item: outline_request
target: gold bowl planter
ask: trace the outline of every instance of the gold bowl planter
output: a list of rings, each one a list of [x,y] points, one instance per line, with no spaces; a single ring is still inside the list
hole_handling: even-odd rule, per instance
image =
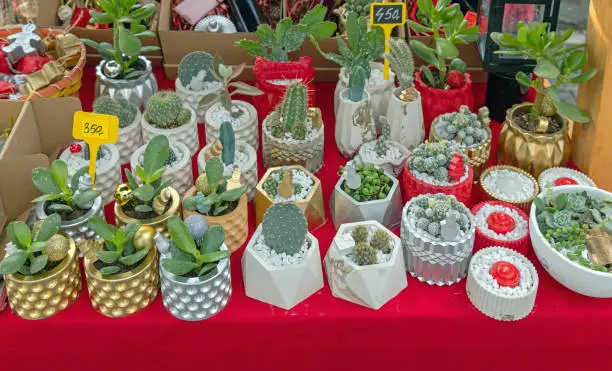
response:
[[[527,131],[519,127],[515,122],[513,118],[514,114],[518,111],[530,110],[533,105],[532,103],[524,103],[515,105],[507,111],[506,119],[500,133],[497,154],[499,163],[515,166],[521,168],[535,177],[539,177],[540,173],[549,168],[567,165],[571,152],[571,146],[569,134],[569,128],[571,121],[566,118],[562,118],[564,125],[558,132],[551,134],[540,134]]]
[[[110,278],[103,277],[93,264],[98,260],[84,257],[84,267],[91,304],[96,311],[108,317],[123,317],[137,312],[147,307],[157,297],[159,282],[159,264],[157,250],[153,247],[140,265],[130,271],[114,275]]]
[[[493,166],[487,169],[481,174],[480,179],[480,187],[485,195],[487,200],[499,201],[513,205],[519,208],[528,214],[529,214],[532,202],[539,192],[538,184],[534,177],[525,171],[521,169],[511,166],[501,165]],[[510,201],[496,196],[486,189],[484,185],[484,179],[491,174],[494,170],[506,170],[513,171],[519,174],[521,174],[527,177],[531,180],[534,185],[534,192],[528,200],[520,201]]]
[[[53,269],[35,277],[13,274],[5,276],[7,293],[11,309],[19,316],[25,319],[34,320],[48,318],[64,310],[75,301],[81,289],[81,274],[77,257],[76,245],[73,239],[69,238],[70,246],[67,256]]]
[[[116,201],[114,207],[114,212],[116,220],[116,226],[119,227],[123,226],[131,222],[154,227],[157,232],[167,234],[167,221],[169,217],[173,215],[180,216],[180,197],[178,193],[175,189],[170,187],[171,197],[171,204],[166,213],[157,217],[149,219],[137,219],[127,216],[123,211],[122,207]]]

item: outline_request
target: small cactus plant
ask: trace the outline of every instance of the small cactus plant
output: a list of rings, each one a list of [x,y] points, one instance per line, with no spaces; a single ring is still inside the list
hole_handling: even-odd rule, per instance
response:
[[[226,166],[234,164],[235,158],[235,136],[232,124],[229,122],[223,122],[220,127],[220,136],[219,138],[222,145],[222,158],[223,162]]]
[[[463,157],[466,164],[467,160],[459,148],[453,143],[446,141],[432,143],[426,142],[421,144],[414,149],[411,157],[408,159],[407,166],[411,171],[417,171],[431,176],[436,180],[440,182],[451,182],[452,178],[448,171],[455,153]]]
[[[354,12],[357,16],[362,17],[369,17],[371,4],[377,0],[346,0],[347,10],[349,12]]]
[[[470,229],[471,225],[470,219],[464,206],[453,196],[443,194],[419,195],[412,201],[413,205],[407,212],[408,219],[413,223],[415,227],[435,239],[442,240],[442,227],[446,227],[449,217],[455,220],[460,233],[465,233]]]
[[[112,98],[108,96],[103,96],[95,99],[93,106],[93,111],[100,114],[113,115],[119,117],[119,128],[125,128],[133,123],[137,113],[138,107],[121,97]]]
[[[377,251],[366,242],[360,242],[355,245],[353,251],[357,265],[361,266],[377,264],[378,261],[377,256]]]
[[[306,123],[308,116],[308,93],[307,88],[303,83],[298,83],[287,87],[283,101],[279,104],[269,120],[267,128],[274,137],[283,138],[289,133],[293,139],[300,140],[304,140],[308,134],[308,130]]]
[[[349,74],[348,95],[348,99],[353,102],[359,102],[364,99],[365,91],[365,86],[367,78],[366,72],[367,71],[360,66],[357,66],[351,70]]]
[[[219,81],[212,71],[214,58],[209,53],[202,51],[195,51],[183,57],[178,68],[178,77],[183,87],[193,91],[200,91],[206,89],[206,83],[209,83]]]
[[[363,225],[358,225],[352,229],[351,234],[355,243],[353,250],[354,259],[358,266],[377,264],[378,262],[378,251],[387,254],[391,253],[392,249],[388,232],[382,229],[378,229],[374,230],[371,239],[368,241],[370,233],[367,226]]]
[[[386,254],[391,253],[391,248],[389,239],[389,235],[383,230],[377,230],[373,235],[372,240],[371,238],[370,244],[374,249],[379,250]]]
[[[390,52],[385,55],[389,62],[390,67],[394,72],[399,82],[399,86],[402,90],[412,86],[415,66],[413,55],[407,42],[402,38],[392,38],[388,40]]]
[[[263,218],[262,225],[264,240],[265,244],[279,254],[284,253],[288,255],[294,255],[300,251],[306,240],[308,232],[307,220],[303,213],[295,203],[289,202],[277,203],[269,207],[265,213]]]
[[[366,227],[361,225],[356,227],[352,230],[352,231],[351,235],[356,244],[357,243],[367,242],[368,237],[369,235],[368,231]]]
[[[178,127],[188,123],[191,119],[191,113],[188,109],[184,107],[180,98],[174,91],[159,91],[151,97],[147,104],[145,115],[147,122],[156,127],[163,129],[168,129]]]
[[[484,124],[479,120],[477,115],[471,112],[467,106],[461,106],[459,112],[449,113],[441,115],[437,120],[435,127],[436,132],[441,139],[455,142],[461,147],[469,147],[481,144],[487,139],[488,135]]]
[[[386,117],[382,116],[380,119],[381,123],[381,127],[382,131],[381,135],[377,140],[375,146],[375,150],[376,154],[380,157],[384,157],[387,153],[389,149],[388,141],[390,140],[390,136],[391,132],[390,125]]]

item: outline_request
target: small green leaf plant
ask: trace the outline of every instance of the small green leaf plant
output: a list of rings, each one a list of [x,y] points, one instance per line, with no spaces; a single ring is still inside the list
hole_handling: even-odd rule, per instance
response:
[[[456,44],[466,44],[474,42],[480,37],[478,26],[469,26],[462,13],[459,4],[450,4],[452,0],[439,0],[435,6],[431,0],[417,0],[419,10],[427,20],[428,26],[407,19],[408,26],[418,33],[433,33],[435,48],[431,48],[421,41],[413,39],[409,42],[413,52],[434,68],[434,72],[427,66],[421,66],[422,78],[426,84],[436,89],[459,88],[465,84],[465,62],[458,58],[459,54]],[[447,67],[448,60],[450,63]]]
[[[244,39],[236,42],[237,46],[242,48],[249,54],[255,57],[262,57],[268,61],[289,62],[289,53],[300,49],[307,37],[318,39],[322,39],[330,37],[335,33],[337,27],[335,23],[324,20],[327,12],[327,7],[321,5],[317,5],[303,16],[298,24],[293,24],[292,18],[284,18],[277,24],[275,30],[269,24],[262,24],[257,27],[256,34],[260,41],[248,40]]]
[[[121,97],[117,96],[118,97],[101,96],[94,101],[93,108],[93,112],[100,114],[103,114],[117,116],[119,120],[119,128],[125,128],[133,123],[139,108],[134,104]]]
[[[154,94],[148,101],[144,115],[147,122],[156,127],[162,129],[169,129],[179,127],[190,122],[192,114],[190,110],[185,107],[180,97],[174,91],[162,90]]]
[[[213,157],[206,162],[204,173],[200,175],[196,181],[196,196],[188,197],[183,200],[183,208],[187,210],[197,212],[204,215],[211,216],[220,216],[231,212],[237,207],[239,199],[245,192],[248,187],[244,186],[228,190],[227,187],[227,178],[223,177],[224,171],[224,167],[223,163],[219,157]]]
[[[119,65],[120,75],[111,78],[130,79],[136,79],[144,73],[142,67],[138,69],[136,63],[141,53],[159,50],[158,46],[143,46],[140,37],[151,37],[156,35],[141,23],[151,18],[155,11],[155,4],[142,4],[137,0],[100,0],[100,6],[104,12],[91,11],[92,20],[96,23],[107,25],[112,25],[113,33],[113,44],[104,42],[99,43],[89,39],[82,39],[83,43],[97,50],[101,58],[105,61],[114,61]]]
[[[561,34],[554,32],[547,32],[548,24],[539,22],[534,22],[527,24],[518,21],[516,36],[511,34],[491,33],[491,39],[501,48],[494,53],[503,55],[520,56],[536,60],[534,72],[537,77],[533,82],[526,73],[521,71],[516,74],[516,79],[521,85],[533,88],[537,93],[535,104],[531,114],[535,121],[540,117],[548,119],[558,113],[578,122],[586,123],[590,121],[588,114],[583,110],[568,102],[560,99],[558,92],[560,86],[564,84],[580,84],[588,81],[596,75],[596,69],[592,68],[582,72],[587,60],[587,54],[584,50],[584,44],[568,46],[564,43],[572,36],[573,30],[571,27]],[[537,132],[546,132],[547,128],[545,124]],[[545,83],[546,78],[550,80],[552,84],[547,87]]]
[[[88,168],[84,167],[75,172],[70,180],[67,164],[62,160],[55,160],[49,169],[45,168],[35,168],[32,172],[32,181],[34,186],[43,194],[32,201],[36,203],[41,202],[45,202],[45,210],[48,214],[57,213],[61,215],[64,220],[71,220],[80,216],[83,210],[89,210],[92,206],[95,199],[100,196],[100,192],[96,190],[92,190],[90,182],[84,181],[84,177],[90,178],[87,176]]]
[[[369,236],[369,232],[367,227],[363,225],[358,225],[350,232],[355,244],[353,248],[353,253],[356,264],[362,266],[376,264],[378,263],[378,251],[380,251],[384,254],[389,254],[392,250],[389,237],[386,231],[379,229],[375,230],[370,239]]]

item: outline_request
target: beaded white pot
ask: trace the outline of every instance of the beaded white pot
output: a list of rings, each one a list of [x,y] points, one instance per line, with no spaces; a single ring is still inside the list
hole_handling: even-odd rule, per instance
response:
[[[391,129],[390,137],[397,141],[406,148],[410,150],[423,142],[425,135],[424,121],[421,100],[421,96],[419,92],[417,98],[411,102],[405,102],[399,99],[395,93],[399,92],[398,88],[394,93],[390,94],[391,98],[389,101],[386,117]]]
[[[237,100],[233,100],[232,105],[238,105],[248,115],[248,119],[239,125],[233,125],[236,140],[244,141],[252,146],[257,151],[259,148],[259,126],[257,112],[254,106],[247,102]],[[212,114],[215,108],[221,105],[221,104],[217,102],[210,107],[206,112],[205,117],[206,143],[209,144],[213,142],[219,138],[220,127],[223,122],[216,121]]]
[[[176,128],[164,129],[157,128],[149,123],[146,119],[146,112],[142,116],[142,130],[144,143],[148,143],[153,137],[160,135],[165,135],[170,141],[185,144],[189,150],[190,155],[193,156],[199,148],[199,143],[197,127],[197,119],[195,111],[187,106],[183,106],[190,111],[191,117],[189,122]]]
[[[556,180],[562,178],[568,178],[576,182],[578,185],[590,187],[596,187],[595,182],[589,177],[583,173],[573,169],[562,167],[553,167],[555,168],[550,168],[542,172],[538,178],[538,183],[541,190],[545,189],[549,186],[554,186]]]
[[[397,178],[401,172],[407,159],[411,152],[402,145],[396,141],[388,140],[386,142],[389,147],[389,151],[395,152],[398,156],[395,158],[385,158],[387,157],[380,158],[375,151],[377,141],[376,140],[364,144],[360,147],[358,155],[356,157],[356,162],[361,162],[367,164],[372,164],[378,167],[382,167],[387,172],[392,174]]]
[[[319,290],[323,287],[323,278],[318,241],[312,234],[308,233],[307,238],[310,242],[310,246],[306,251],[303,262],[282,266],[273,266],[254,250],[254,246],[262,233],[263,228],[260,224],[246,247],[242,260],[242,269],[246,295],[252,298],[287,310],[292,308]]]
[[[181,99],[184,104],[188,106],[192,109],[197,113],[197,122],[204,122],[206,113],[207,107],[200,108],[199,105],[202,98],[207,95],[219,91],[221,88],[221,84],[211,89],[199,91],[194,91],[187,88],[183,86],[179,78],[175,79],[175,89],[177,94]]]
[[[375,124],[373,118],[369,94],[366,91],[364,99],[358,102],[353,102],[347,98],[348,89],[344,89],[340,94],[338,108],[335,118],[335,138],[337,147],[344,157],[351,158],[355,155],[363,143],[369,142],[375,138]]]
[[[143,144],[141,120],[142,113],[138,110],[137,111],[134,120],[130,125],[124,128],[119,128],[118,140],[115,144],[119,152],[119,162],[121,165],[129,163],[132,152]]]
[[[173,180],[171,185],[179,194],[183,194],[194,184],[190,153],[186,145],[182,143],[175,143],[171,142],[170,145],[176,151],[181,153],[176,155],[181,158],[178,160],[169,167],[167,167],[162,178],[164,180],[172,178]],[[146,145],[143,145],[134,152],[130,160],[130,165],[133,172],[136,168],[136,166],[141,165],[142,158],[146,149]]]

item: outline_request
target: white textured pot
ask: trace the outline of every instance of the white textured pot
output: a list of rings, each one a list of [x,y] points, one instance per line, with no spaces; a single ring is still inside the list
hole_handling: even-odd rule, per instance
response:
[[[262,231],[262,225],[260,224],[246,247],[242,260],[243,279],[247,296],[287,310],[298,304],[319,290],[323,287],[323,278],[318,241],[312,234],[308,233],[307,237],[311,243],[302,262],[298,264],[283,266],[272,266],[252,250]]]
[[[377,310],[407,287],[407,282],[401,243],[400,239],[379,223],[374,221],[364,221],[366,222],[350,223],[341,225],[325,257],[324,262],[326,272],[332,293],[336,297]],[[354,245],[343,243],[341,236],[360,225],[369,226],[387,232],[392,249],[389,261],[371,265],[359,266],[345,256],[352,251]]]
[[[118,140],[115,144],[119,152],[119,162],[121,165],[129,163],[132,152],[143,144],[141,120],[142,113],[138,110],[137,111],[134,121],[128,126],[124,128],[119,128]]]
[[[344,89],[341,93],[339,100],[339,106],[335,118],[335,138],[337,146],[342,155],[348,158],[352,158],[357,152],[362,144],[375,139],[375,125],[373,120],[369,94],[365,92],[365,98],[358,102],[353,102],[347,98],[348,89]]]
[[[399,99],[396,95],[401,89],[396,89],[390,96],[386,117],[390,126],[391,132],[390,137],[408,149],[411,150],[418,145],[423,142],[425,135],[425,131],[420,92],[417,98],[411,102],[405,102]]]
[[[382,159],[376,155],[375,148],[377,142],[376,140],[364,144],[360,147],[359,152],[355,160],[358,163],[372,164],[378,167],[382,167],[387,172],[394,175],[397,178],[401,172],[407,159],[411,152],[398,142],[390,140],[386,141],[387,145],[396,149],[402,156],[394,160]]]
[[[158,91],[158,85],[155,76],[152,71],[152,67],[151,62],[146,58],[140,55],[139,60],[144,66],[145,71],[139,78],[132,80],[110,79],[103,74],[104,67],[107,62],[103,60],[99,62],[96,68],[96,72],[97,80],[95,92],[95,97],[105,96],[116,97],[122,97],[134,104],[142,110],[152,95]]]
[[[255,197],[255,190],[257,185],[258,179],[257,158],[257,154],[254,148],[245,142],[241,141],[235,141],[236,151],[240,151],[248,156],[248,161],[241,170],[241,181],[243,185],[247,186],[247,196],[249,201]],[[207,148],[211,146],[211,144],[207,144],[199,153],[197,157],[198,170],[198,174],[204,173],[206,163],[205,158],[205,152]],[[230,176],[231,174],[226,173],[225,176]]]
[[[542,234],[538,227],[536,219],[536,207],[534,202],[531,207],[530,216],[530,233],[531,241],[537,257],[545,269],[554,279],[567,288],[577,293],[587,296],[601,298],[612,298],[612,273],[594,271],[572,261],[556,250],[551,246]],[[552,188],[552,198],[556,197],[559,193],[575,193],[586,191],[589,196],[603,199],[612,200],[612,193],[596,188],[571,185],[573,186],[562,186]],[[546,190],[536,197],[543,198]]]
[[[175,79],[175,88],[176,92],[179,96],[185,105],[189,106],[192,109],[197,113],[197,122],[204,122],[206,113],[207,107],[199,108],[199,104],[202,98],[207,95],[218,91],[222,88],[220,84],[215,88],[207,90],[197,91],[193,91],[183,86],[179,78]]]
[[[176,128],[164,129],[157,128],[149,123],[146,119],[146,112],[142,116],[142,130],[144,143],[148,143],[153,137],[160,135],[165,135],[170,141],[185,144],[189,150],[191,156],[195,155],[195,154],[199,148],[199,143],[197,125],[197,119],[195,111],[187,106],[183,106],[190,111],[191,117],[189,122]]]
[[[177,151],[180,151],[182,155],[180,160],[173,164],[173,166],[167,168],[162,178],[164,180],[172,178],[173,180],[171,186],[181,195],[185,193],[194,183],[191,162],[191,156],[187,147],[182,143],[173,143],[172,141],[170,145]],[[143,156],[146,149],[146,144],[136,150],[132,155],[129,163],[133,172],[137,166],[142,164],[140,161]]]
[[[252,146],[257,151],[259,148],[259,127],[257,112],[254,106],[246,102],[233,99],[232,104],[240,106],[249,115],[249,119],[245,121],[242,125],[233,125],[236,140],[244,141]],[[206,143],[209,144],[213,142],[219,138],[220,127],[223,122],[216,122],[212,116],[212,108],[221,104],[217,102],[214,104],[207,110],[205,115]]]

